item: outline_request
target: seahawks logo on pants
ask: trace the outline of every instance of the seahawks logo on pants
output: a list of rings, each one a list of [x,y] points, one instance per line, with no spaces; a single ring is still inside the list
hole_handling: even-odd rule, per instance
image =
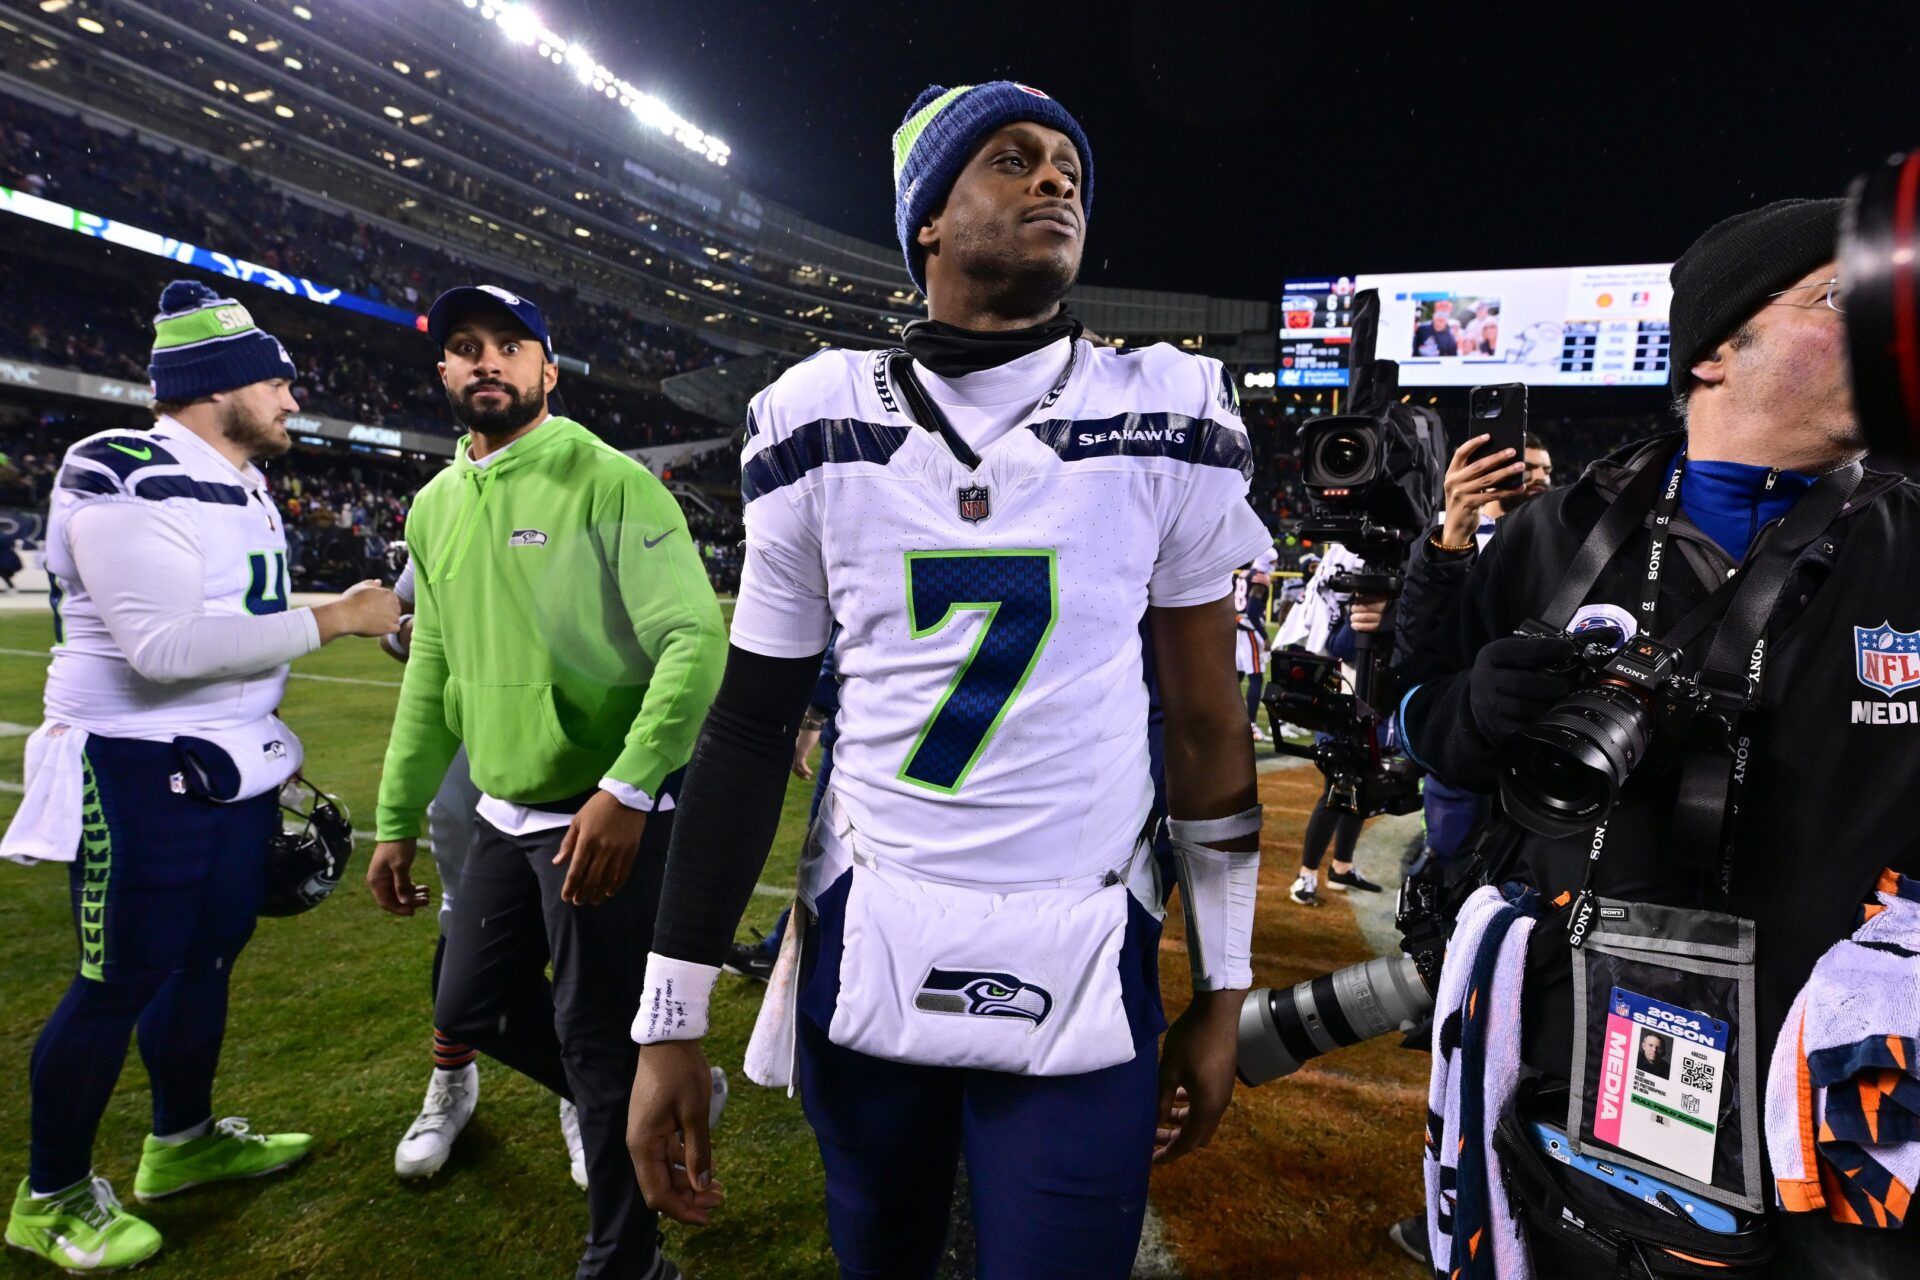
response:
[[[1026,1019],[1037,1026],[1043,1023],[1051,1010],[1054,998],[1045,989],[1005,972],[969,970],[950,970],[932,967],[913,1000],[916,1008],[928,1012],[990,1017]]]

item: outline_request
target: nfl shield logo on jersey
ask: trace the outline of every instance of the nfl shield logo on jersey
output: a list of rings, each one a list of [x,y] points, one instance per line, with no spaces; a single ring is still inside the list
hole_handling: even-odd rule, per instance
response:
[[[989,489],[984,486],[966,486],[958,489],[958,508],[961,518],[970,523],[979,523],[990,516],[990,500]]]
[[[1854,627],[1857,673],[1862,684],[1891,696],[1920,684],[1920,631],[1901,631],[1885,623],[1873,628]]]

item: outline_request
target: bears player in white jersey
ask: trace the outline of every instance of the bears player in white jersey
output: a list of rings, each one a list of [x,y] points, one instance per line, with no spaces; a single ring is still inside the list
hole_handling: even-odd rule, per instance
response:
[[[1235,1022],[1249,972],[1260,819],[1250,737],[1234,671],[1230,574],[1272,541],[1246,500],[1251,450],[1221,364],[1161,345],[1126,352],[1091,344],[1061,305],[1080,264],[1093,180],[1090,147],[1072,115],[1040,91],[1003,81],[923,92],[894,138],[897,233],[931,316],[907,327],[904,353],[823,349],[752,401],[742,464],[748,551],[725,677],[690,767],[635,1033],[641,1045],[628,1140],[648,1203],[680,1221],[705,1222],[720,1200],[705,1126],[707,999],[777,826],[792,743],[832,626],[842,682],[834,776],[802,861],[797,907],[746,1064],[757,1080],[783,1083],[791,1062],[826,1167],[828,1232],[845,1276],[930,1276],[938,1263],[959,1154],[968,1161],[980,1276],[1125,1277],[1133,1267],[1152,1160],[1178,1157],[1210,1140],[1234,1086]],[[1152,855],[1142,620],[1151,636],[1165,717],[1165,774],[1196,996],[1161,1045],[1156,953],[1165,896]]]
[[[150,431],[104,431],[68,449],[53,491],[46,543],[54,617],[54,651],[45,689],[45,721],[28,740],[22,804],[0,842],[0,857],[68,863],[80,966],[32,1051],[30,1172],[19,1186],[5,1232],[7,1243],[74,1273],[132,1266],[160,1249],[160,1233],[122,1208],[108,1181],[91,1173],[94,1138],[135,1031],[152,1086],[153,1118],[133,1186],[142,1202],[228,1179],[262,1176],[303,1158],[312,1142],[305,1133],[256,1134],[237,1116],[214,1121],[212,1086],[225,1028],[230,970],[250,937],[262,899],[269,841],[279,824],[278,790],[301,764],[300,741],[276,715],[292,660],[342,635],[385,636],[400,622],[394,594],[372,581],[316,608],[289,609],[285,531],[257,462],[286,452],[295,370],[282,344],[256,327],[246,308],[195,281],[173,281],[162,294],[151,366],[157,421]]]

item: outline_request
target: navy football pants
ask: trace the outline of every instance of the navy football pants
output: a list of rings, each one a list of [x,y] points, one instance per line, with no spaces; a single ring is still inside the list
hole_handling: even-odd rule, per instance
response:
[[[212,1085],[224,1034],[230,969],[253,932],[264,889],[267,849],[279,819],[275,792],[227,806],[174,790],[182,766],[172,744],[92,736],[85,751],[88,774],[81,850],[69,872],[81,967],[35,1044],[30,1063],[32,1107],[29,1177],[35,1191],[62,1190],[89,1175],[94,1137],[135,1033],[153,1090],[153,1132],[165,1135],[197,1126],[212,1117]]]
[[[958,1158],[967,1158],[980,1280],[1124,1280],[1133,1268],[1146,1205],[1157,1100],[1157,1039],[1163,1027],[1156,976],[1159,923],[1133,902],[1119,968],[1137,1051],[1130,1062],[1079,1075],[1046,1077],[896,1063],[842,1048],[827,1038],[850,875],[841,877],[819,900],[820,922],[805,937],[798,1037],[798,1076],[805,1113],[816,1134],[825,1170],[829,1235],[844,1278],[903,1280],[933,1276],[943,1250]]]

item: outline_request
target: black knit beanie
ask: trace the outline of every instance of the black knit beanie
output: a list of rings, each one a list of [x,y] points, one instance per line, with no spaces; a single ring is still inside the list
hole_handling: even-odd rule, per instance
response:
[[[1690,369],[1759,310],[1770,294],[1786,289],[1811,270],[1835,256],[1840,199],[1804,200],[1783,200],[1723,220],[1706,231],[1682,254],[1669,273],[1674,292],[1671,306],[1670,387],[1677,393],[1687,388]]]

